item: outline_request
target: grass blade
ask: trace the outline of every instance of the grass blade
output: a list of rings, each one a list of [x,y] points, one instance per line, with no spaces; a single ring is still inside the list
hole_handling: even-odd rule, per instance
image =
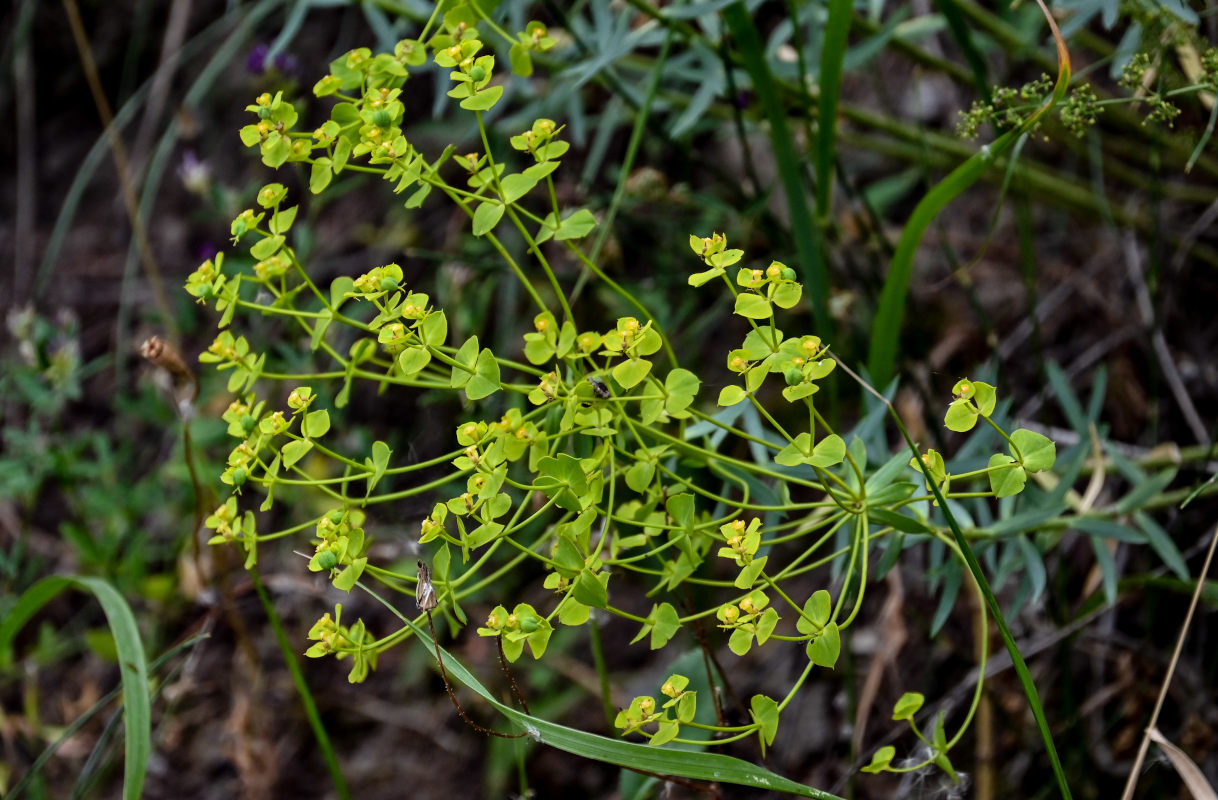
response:
[[[142,795],[151,748],[150,705],[147,662],[139,631],[130,607],[114,587],[100,578],[71,576],[52,576],[39,581],[22,594],[14,608],[0,625],[0,654],[6,653],[12,640],[28,620],[50,601],[67,589],[76,589],[93,594],[101,605],[115,641],[120,669],[124,700],[125,746],[123,799],[138,800]]]
[[[765,789],[820,800],[844,800],[838,796],[792,781],[746,761],[721,754],[668,749],[608,738],[563,726],[522,712],[501,703],[455,658],[441,647],[439,651],[448,675],[475,692],[535,739],[552,747],[583,757],[619,766],[643,770],[654,773],[697,780],[716,781]],[[410,627],[429,652],[434,652],[436,647],[431,637],[420,627],[389,605],[402,621]]]
[[[974,43],[961,10],[955,0],[935,0],[935,3],[948,25],[952,35],[968,63],[973,74],[975,86],[984,100],[989,103],[991,97],[987,67],[984,59]]]
[[[759,101],[770,126],[770,139],[789,210],[801,276],[805,282],[818,332],[825,339],[834,341],[833,326],[827,304],[829,281],[819,235],[804,190],[802,165],[796,149],[778,87],[765,62],[763,44],[749,12],[743,2],[737,2],[723,10],[722,16],[733,36],[744,66],[751,78]]]
[[[837,110],[841,92],[841,79],[853,9],[853,0],[830,0],[822,48],[819,80],[818,117],[819,125],[816,140],[815,166],[817,215],[820,220],[827,220],[830,215],[835,154]]]
[[[56,740],[47,745],[41,753],[34,759],[25,775],[11,787],[8,797],[15,798],[21,796],[30,781],[39,773],[43,766],[63,744],[74,736],[103,709],[120,696],[122,689],[116,688],[99,699],[94,705],[63,728]],[[149,674],[154,674],[171,659],[181,652],[208,638],[208,634],[204,633],[193,636],[174,646],[155,660],[149,666]]]
[[[1018,127],[1002,135],[951,172],[919,202],[906,225],[899,240],[881,296],[880,304],[873,326],[868,363],[871,379],[879,385],[887,384],[894,372],[897,348],[914,257],[926,230],[947,204],[962,194],[1007,150],[1046,113],[1062,99],[1067,91],[1071,72],[1069,55],[1055,22],[1042,0],[1038,0],[1052,31],[1057,46],[1059,66],[1057,80],[1052,95]]]

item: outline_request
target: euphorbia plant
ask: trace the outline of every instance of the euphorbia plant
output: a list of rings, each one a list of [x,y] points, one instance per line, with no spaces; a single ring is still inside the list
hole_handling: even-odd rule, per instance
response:
[[[504,91],[495,58],[480,37],[478,6],[457,4],[386,54],[358,48],[333,61],[313,93],[336,100],[329,117],[311,132],[294,130],[300,118],[289,98],[264,94],[247,108],[256,118],[240,134],[270,168],[307,164],[311,192],[326,192],[335,176],[354,170],[381,175],[412,209],[439,197],[469,217],[469,235],[485,239],[536,306],[516,351],[492,349],[475,334],[457,339],[426,285],[408,286],[402,266],[388,263],[321,285],[290,243],[298,208],[282,183],[269,183],[232,223],[233,242],[249,252],[250,265],[236,270],[219,255],[191,275],[186,290],[219,313],[221,332],[201,359],[229,372],[234,400],[223,416],[236,443],[220,480],[234,492],[207,521],[215,543],[236,543],[255,567],[260,542],[311,535],[310,571],[326,575],[338,589],[428,590],[419,609],[447,614],[453,631],[497,639],[506,660],[543,659],[556,628],[586,626],[593,611],[638,630],[634,645],[659,650],[705,625],[722,631],[705,646],[724,645],[735,656],[797,647],[807,665],[782,698],[754,695],[738,713],[748,723],[730,726],[684,674],[672,674],[654,696],[636,697],[613,721],[622,735],[711,747],[756,735],[763,751],[776,740],[783,711],[801,688],[838,664],[842,632],[859,620],[877,548],[895,536],[941,541],[955,557],[964,557],[934,510],[936,489],[945,500],[1016,495],[1030,474],[1053,467],[1054,444],[1029,430],[1004,431],[995,418],[995,389],[977,380],[957,383],[945,424],[961,431],[984,419],[1008,445],[983,470],[950,476],[939,453],[869,452],[861,440],[835,428],[817,406],[817,392],[839,367],[827,341],[779,327],[804,298],[795,270],[780,262],[753,265],[720,234],[690,236],[690,286],[729,291],[743,335],[722,353],[735,379],[712,397],[691,365],[679,365],[671,342],[644,304],[604,274],[582,245],[597,223],[590,210],[561,206],[553,177],[568,149],[560,123],[540,118],[511,138],[506,153],[492,149],[482,115],[500,103]],[[449,451],[406,460],[382,440],[355,451],[336,431],[360,424],[343,412],[359,385],[402,391],[449,392],[465,402]],[[408,140],[402,128],[410,72],[429,61],[450,73],[452,96],[477,125],[482,149],[425,154]],[[314,625],[307,655],[351,658],[350,681],[365,679],[381,653],[421,634],[417,619],[375,633],[337,608]],[[372,561],[365,525],[381,504],[419,496],[435,498],[416,535],[427,563],[414,575]],[[561,252],[638,310],[615,319],[579,317],[552,261]],[[272,318],[309,345],[317,370],[288,369],[242,326],[256,316]],[[278,530],[264,530],[255,508],[266,513],[284,491],[311,494],[310,510]],[[948,757],[978,705],[980,683],[959,731],[949,738],[942,714],[932,724],[927,762],[953,771]],[[506,38],[516,72],[531,71],[530,54],[554,43],[541,23]],[[549,591],[543,603],[493,597],[494,578],[509,570]],[[663,763],[663,772],[711,778],[697,760]],[[628,612],[625,597],[652,597],[646,616]],[[905,696],[893,716],[912,722],[918,703]],[[867,768],[899,770],[888,747]],[[737,426],[746,408],[761,424],[761,433]],[[507,237],[519,237],[531,261],[515,259]],[[446,475],[422,482],[416,476],[445,464]],[[730,439],[747,445],[751,458],[735,455]],[[570,747],[612,761],[611,751]]]

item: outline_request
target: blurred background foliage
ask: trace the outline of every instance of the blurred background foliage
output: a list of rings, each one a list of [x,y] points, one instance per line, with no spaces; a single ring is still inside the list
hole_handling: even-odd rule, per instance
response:
[[[1215,471],[1210,445],[1218,394],[1214,314],[1218,161],[1207,146],[1216,111],[1203,56],[1218,34],[1213,10],[1179,2],[1080,0],[1055,4],[1077,80],[1094,88],[1094,127],[1053,116],[932,223],[918,253],[900,328],[876,318],[897,238],[919,199],[996,133],[983,114],[976,142],[955,132],[973,102],[1020,103],[1001,91],[1057,71],[1043,16],[1033,4],[854,2],[840,80],[820,75],[828,10],[824,2],[746,2],[746,28],[729,24],[730,2],[501,3],[494,14],[509,31],[541,18],[558,41],[529,79],[513,79],[490,125],[501,144],[542,115],[564,124],[573,148],[557,176],[563,202],[591,207],[604,224],[590,244],[603,268],[655,310],[686,365],[723,384],[726,304],[689,291],[687,235],[723,231],[754,260],[782,259],[828,286],[800,315],[847,363],[863,365],[877,336],[899,340],[895,400],[917,440],[968,461],[970,447],[938,424],[952,385],[963,374],[995,381],[1013,402],[1004,413],[1052,433],[1092,507],[1111,509],[1118,530],[1088,535],[1053,529],[1053,547],[996,546],[983,551],[1036,671],[1077,797],[1110,797],[1122,785],[1165,667],[1211,522],[1207,503],[1179,504]],[[237,557],[220,549],[195,557],[191,528],[218,488],[205,484],[197,502],[171,394],[136,351],[153,332],[177,342],[189,362],[212,338],[212,322],[179,287],[195,265],[227,246],[228,226],[269,174],[236,140],[246,104],[263,91],[291,94],[306,120],[323,118],[308,90],[333,58],[358,45],[388,50],[432,13],[424,0],[17,2],[3,12],[3,184],[0,236],[13,266],[0,272],[7,332],[0,355],[0,617],[39,576],[69,572],[104,577],[133,605],[150,660],[189,640],[156,672],[148,797],[334,796],[265,618]],[[798,730],[783,731],[768,766],[801,781],[855,797],[950,796],[951,787],[852,777],[890,727],[883,712],[905,687],[948,696],[974,663],[971,618],[950,561],[928,547],[885,577],[890,600],[851,636],[840,679],[811,687]],[[350,786],[364,796],[509,794],[619,796],[617,772],[519,742],[487,741],[460,725],[421,649],[412,649],[354,688],[332,661],[305,665]],[[43,797],[112,795],[122,769],[112,707],[98,702],[118,684],[113,643],[96,608],[64,596],[0,660],[0,786]],[[321,200],[305,201],[293,244],[320,280],[395,261],[448,312],[454,337],[477,333],[500,353],[516,353],[527,301],[490,249],[441,203],[410,212],[374,181],[350,173]],[[1046,796],[1048,771],[1014,679],[999,671],[975,734],[974,796]],[[1218,782],[1213,624],[1218,588],[1209,583],[1161,728]],[[352,398],[348,436],[387,439],[397,452],[432,454],[448,443],[457,406],[427,394],[389,405],[371,395]],[[576,718],[601,704],[585,641],[555,636],[556,670],[536,668],[527,677],[538,715]],[[407,137],[424,151],[475,146],[475,127],[443,101],[444,71],[422,67],[409,83]],[[286,553],[264,564],[264,578],[298,648],[332,593]],[[191,428],[204,477],[220,471],[224,382],[201,371],[200,409]],[[610,629],[603,640],[618,702],[668,669]],[[405,504],[368,526],[389,555],[411,559],[415,525],[428,506]],[[831,204],[814,169],[825,87],[840,88]],[[628,309],[599,286],[579,284],[577,313],[599,327]],[[1179,777],[1157,764],[1142,778],[1139,797],[1174,796]],[[838,382],[834,414],[849,422],[869,411],[849,385]],[[33,773],[30,763],[75,720],[102,707]],[[493,666],[485,643],[465,636],[457,646],[466,663]],[[1133,87],[1120,80],[1139,52],[1153,65]],[[971,510],[980,526],[1011,517],[1002,504]],[[622,797],[654,794],[654,782],[623,777]],[[285,169],[275,176],[303,198],[308,176]],[[1163,96],[1179,110],[1170,123],[1146,117]],[[747,27],[757,34],[763,74],[747,61]],[[805,190],[803,219],[785,187]],[[878,702],[867,677],[888,673]],[[578,282],[575,263],[558,265],[563,279]],[[348,600],[373,620],[372,603]]]

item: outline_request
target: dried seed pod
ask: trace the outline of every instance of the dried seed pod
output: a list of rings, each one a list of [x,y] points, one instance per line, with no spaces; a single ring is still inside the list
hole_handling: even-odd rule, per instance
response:
[[[175,347],[159,336],[151,336],[142,343],[139,350],[141,356],[155,366],[161,369],[173,379],[173,392],[180,414],[185,418],[191,418],[193,405],[198,393],[197,379]]]
[[[193,381],[193,376],[180,355],[172,345],[158,336],[152,336],[145,340],[140,347],[140,355],[156,366],[166,370],[178,379]]]

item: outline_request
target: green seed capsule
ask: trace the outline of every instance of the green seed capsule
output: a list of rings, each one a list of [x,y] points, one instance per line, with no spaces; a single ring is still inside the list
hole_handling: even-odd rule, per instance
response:
[[[531,633],[537,630],[539,626],[539,623],[537,619],[532,617],[526,617],[520,621],[520,628],[526,632]]]
[[[387,277],[382,277],[379,283],[381,290],[386,291],[394,291],[398,286],[397,280],[392,277],[386,276]]]
[[[782,270],[781,276],[783,279],[793,281],[797,279],[797,275],[794,269],[789,267],[787,267]]]
[[[247,434],[251,432],[255,426],[256,422],[255,418],[251,415],[247,414],[242,416],[240,423],[242,428]]]
[[[468,74],[473,81],[480,82],[486,78],[486,69],[480,65],[476,65],[470,69]]]
[[[232,475],[233,484],[236,486],[240,486],[245,483],[248,477],[248,471],[243,467],[238,467],[233,470]]]
[[[785,371],[784,375],[786,382],[789,386],[795,386],[803,382],[803,374],[801,370],[795,367],[790,367]]]
[[[337,564],[337,557],[333,551],[325,550],[318,554],[318,565],[324,570],[332,570]]]

